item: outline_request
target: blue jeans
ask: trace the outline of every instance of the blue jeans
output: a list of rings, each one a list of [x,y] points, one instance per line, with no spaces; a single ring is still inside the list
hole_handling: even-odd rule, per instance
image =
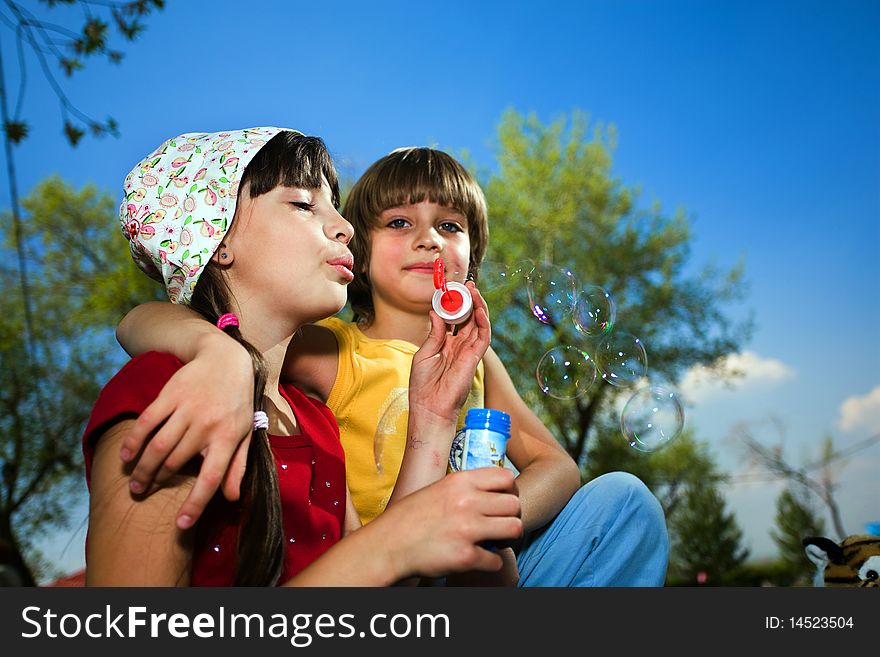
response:
[[[529,536],[517,559],[520,576],[519,587],[642,587],[663,585],[668,561],[668,538],[664,514],[659,502],[641,480],[628,473],[612,472],[596,478],[579,489],[559,514],[547,525]]]

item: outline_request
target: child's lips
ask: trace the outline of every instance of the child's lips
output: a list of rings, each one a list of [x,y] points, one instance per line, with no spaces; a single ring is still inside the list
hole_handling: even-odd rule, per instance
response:
[[[421,264],[408,266],[404,268],[404,270],[416,273],[429,274],[433,276],[433,265],[429,263],[427,264]]]
[[[353,266],[353,259],[350,254],[347,254],[328,261],[328,264],[338,271],[349,283],[354,279]]]
[[[344,265],[330,265],[335,269],[349,282],[353,281],[355,276],[353,272]]]

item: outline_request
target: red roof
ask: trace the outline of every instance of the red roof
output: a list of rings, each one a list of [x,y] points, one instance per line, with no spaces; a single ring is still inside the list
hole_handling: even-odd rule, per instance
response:
[[[44,585],[44,587],[81,587],[85,586],[85,569],[66,575]]]

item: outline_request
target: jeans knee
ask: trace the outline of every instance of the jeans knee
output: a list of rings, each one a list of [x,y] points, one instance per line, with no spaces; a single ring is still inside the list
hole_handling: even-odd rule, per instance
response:
[[[665,517],[661,504],[641,479],[629,473],[617,471],[604,474],[583,487],[578,491],[579,495],[592,485],[601,490],[601,496],[611,508],[618,509],[621,513],[637,517],[649,527],[654,526],[658,529],[662,527],[664,533],[666,528]]]

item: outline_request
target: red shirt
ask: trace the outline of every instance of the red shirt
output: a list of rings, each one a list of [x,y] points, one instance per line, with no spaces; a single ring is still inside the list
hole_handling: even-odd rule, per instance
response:
[[[294,412],[301,434],[293,436],[269,436],[270,444],[277,467],[285,533],[286,556],[280,583],[285,582],[304,568],[340,539],[346,506],[344,454],[335,417],[324,404],[307,396],[294,386],[282,385],[280,391]],[[96,442],[105,431],[120,421],[138,416],[157,396],[167,381],[184,364],[176,358],[166,353],[150,352],[130,360],[104,387],[93,409],[83,439],[83,447],[87,484],[90,483],[91,466]],[[191,578],[191,586],[229,586],[233,585],[236,562],[240,505],[227,502],[219,493],[195,526],[197,534]]]

